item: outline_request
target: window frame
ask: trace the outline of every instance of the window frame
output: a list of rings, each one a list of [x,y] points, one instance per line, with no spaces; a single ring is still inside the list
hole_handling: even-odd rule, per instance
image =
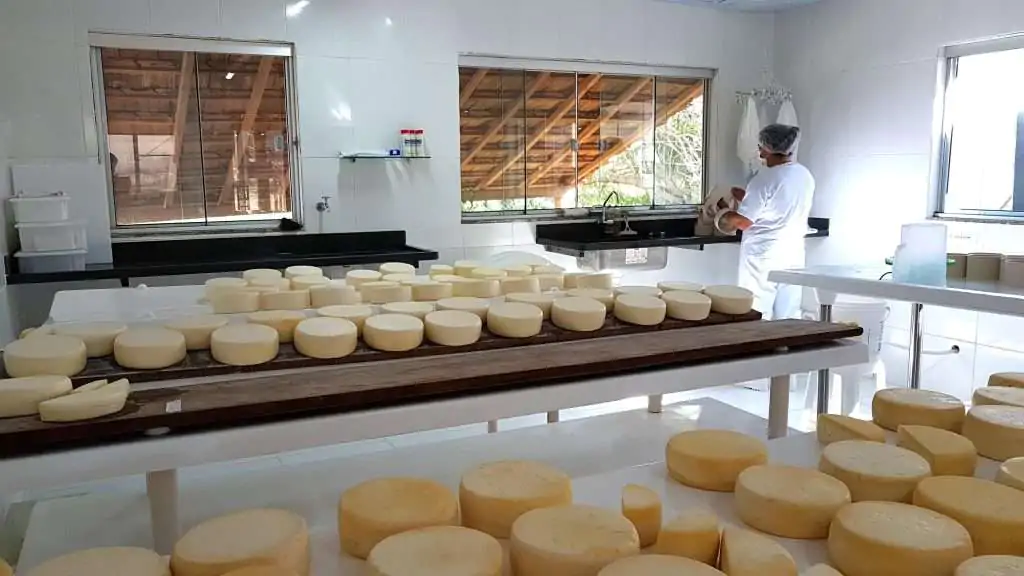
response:
[[[117,225],[117,219],[107,137],[107,110],[101,53],[102,48],[153,50],[176,52],[213,53],[284,57],[286,119],[290,140],[286,144],[289,166],[289,184],[291,192],[291,219],[303,225],[303,214],[299,118],[295,63],[295,52],[293,43],[253,41],[240,41],[176,36],[119,34],[90,32],[88,36],[91,77],[96,124],[98,161],[104,166],[111,233],[113,238],[189,233],[224,234],[278,231],[278,219],[257,219],[226,222],[176,223]]]
[[[709,193],[711,158],[712,154],[711,129],[713,125],[713,91],[718,69],[708,68],[566,59],[526,58],[474,53],[459,54],[457,67],[480,67],[521,72],[544,72],[633,76],[651,76],[655,78],[670,78],[700,80],[704,82],[702,143],[703,147],[701,193],[702,203],[706,200]],[[521,221],[543,223],[592,219],[594,214],[599,214],[602,209],[592,207],[512,210],[504,211],[470,212],[462,211],[461,172],[460,168],[460,210],[462,223],[480,223]],[[653,204],[649,206],[616,206],[614,210],[628,213],[631,218],[661,218],[697,214],[702,204],[690,204],[659,205]],[[461,124],[461,109],[458,117]]]

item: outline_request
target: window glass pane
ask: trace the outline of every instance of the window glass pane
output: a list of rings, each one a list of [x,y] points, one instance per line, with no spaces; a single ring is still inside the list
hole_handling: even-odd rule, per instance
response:
[[[704,100],[704,81],[673,78],[656,78],[656,110],[657,126],[654,139],[654,200],[656,205],[702,204],[703,195],[705,119]]]
[[[577,75],[573,73],[551,73],[545,85],[527,99],[527,209],[539,209],[570,208],[575,207],[576,171],[574,143],[576,128]],[[596,83],[593,76],[584,76],[583,82]]]

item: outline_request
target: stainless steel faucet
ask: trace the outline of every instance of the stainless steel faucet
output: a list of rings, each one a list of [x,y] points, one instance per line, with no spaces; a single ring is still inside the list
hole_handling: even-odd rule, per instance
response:
[[[615,222],[607,219],[607,214],[608,204],[612,197],[614,196],[621,205],[622,200],[620,196],[617,191],[613,191],[609,193],[602,204],[601,219],[601,224],[610,224]]]

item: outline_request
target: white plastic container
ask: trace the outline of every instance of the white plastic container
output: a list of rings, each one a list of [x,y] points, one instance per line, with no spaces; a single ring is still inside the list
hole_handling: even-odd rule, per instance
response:
[[[16,196],[9,199],[14,212],[15,223],[37,223],[66,221],[69,217],[69,196],[62,192],[43,196]]]
[[[76,271],[81,271],[85,269],[87,250],[75,250],[51,252],[31,252],[19,251],[14,255],[18,259],[19,273],[25,274]]]
[[[21,223],[14,225],[19,234],[22,251],[31,253],[38,252],[66,251],[87,249],[86,224],[82,221],[74,221],[70,221],[47,223]]]

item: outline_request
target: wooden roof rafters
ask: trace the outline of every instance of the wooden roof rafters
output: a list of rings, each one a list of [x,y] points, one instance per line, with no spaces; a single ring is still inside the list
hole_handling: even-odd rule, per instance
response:
[[[531,95],[541,88],[551,77],[551,73],[545,72],[538,75],[527,87],[525,91],[525,98],[517,98],[512,106],[509,107],[499,121],[495,122],[485,135],[481,138],[479,143],[462,159],[462,167],[467,166],[487,145],[518,113],[529,99]]]

